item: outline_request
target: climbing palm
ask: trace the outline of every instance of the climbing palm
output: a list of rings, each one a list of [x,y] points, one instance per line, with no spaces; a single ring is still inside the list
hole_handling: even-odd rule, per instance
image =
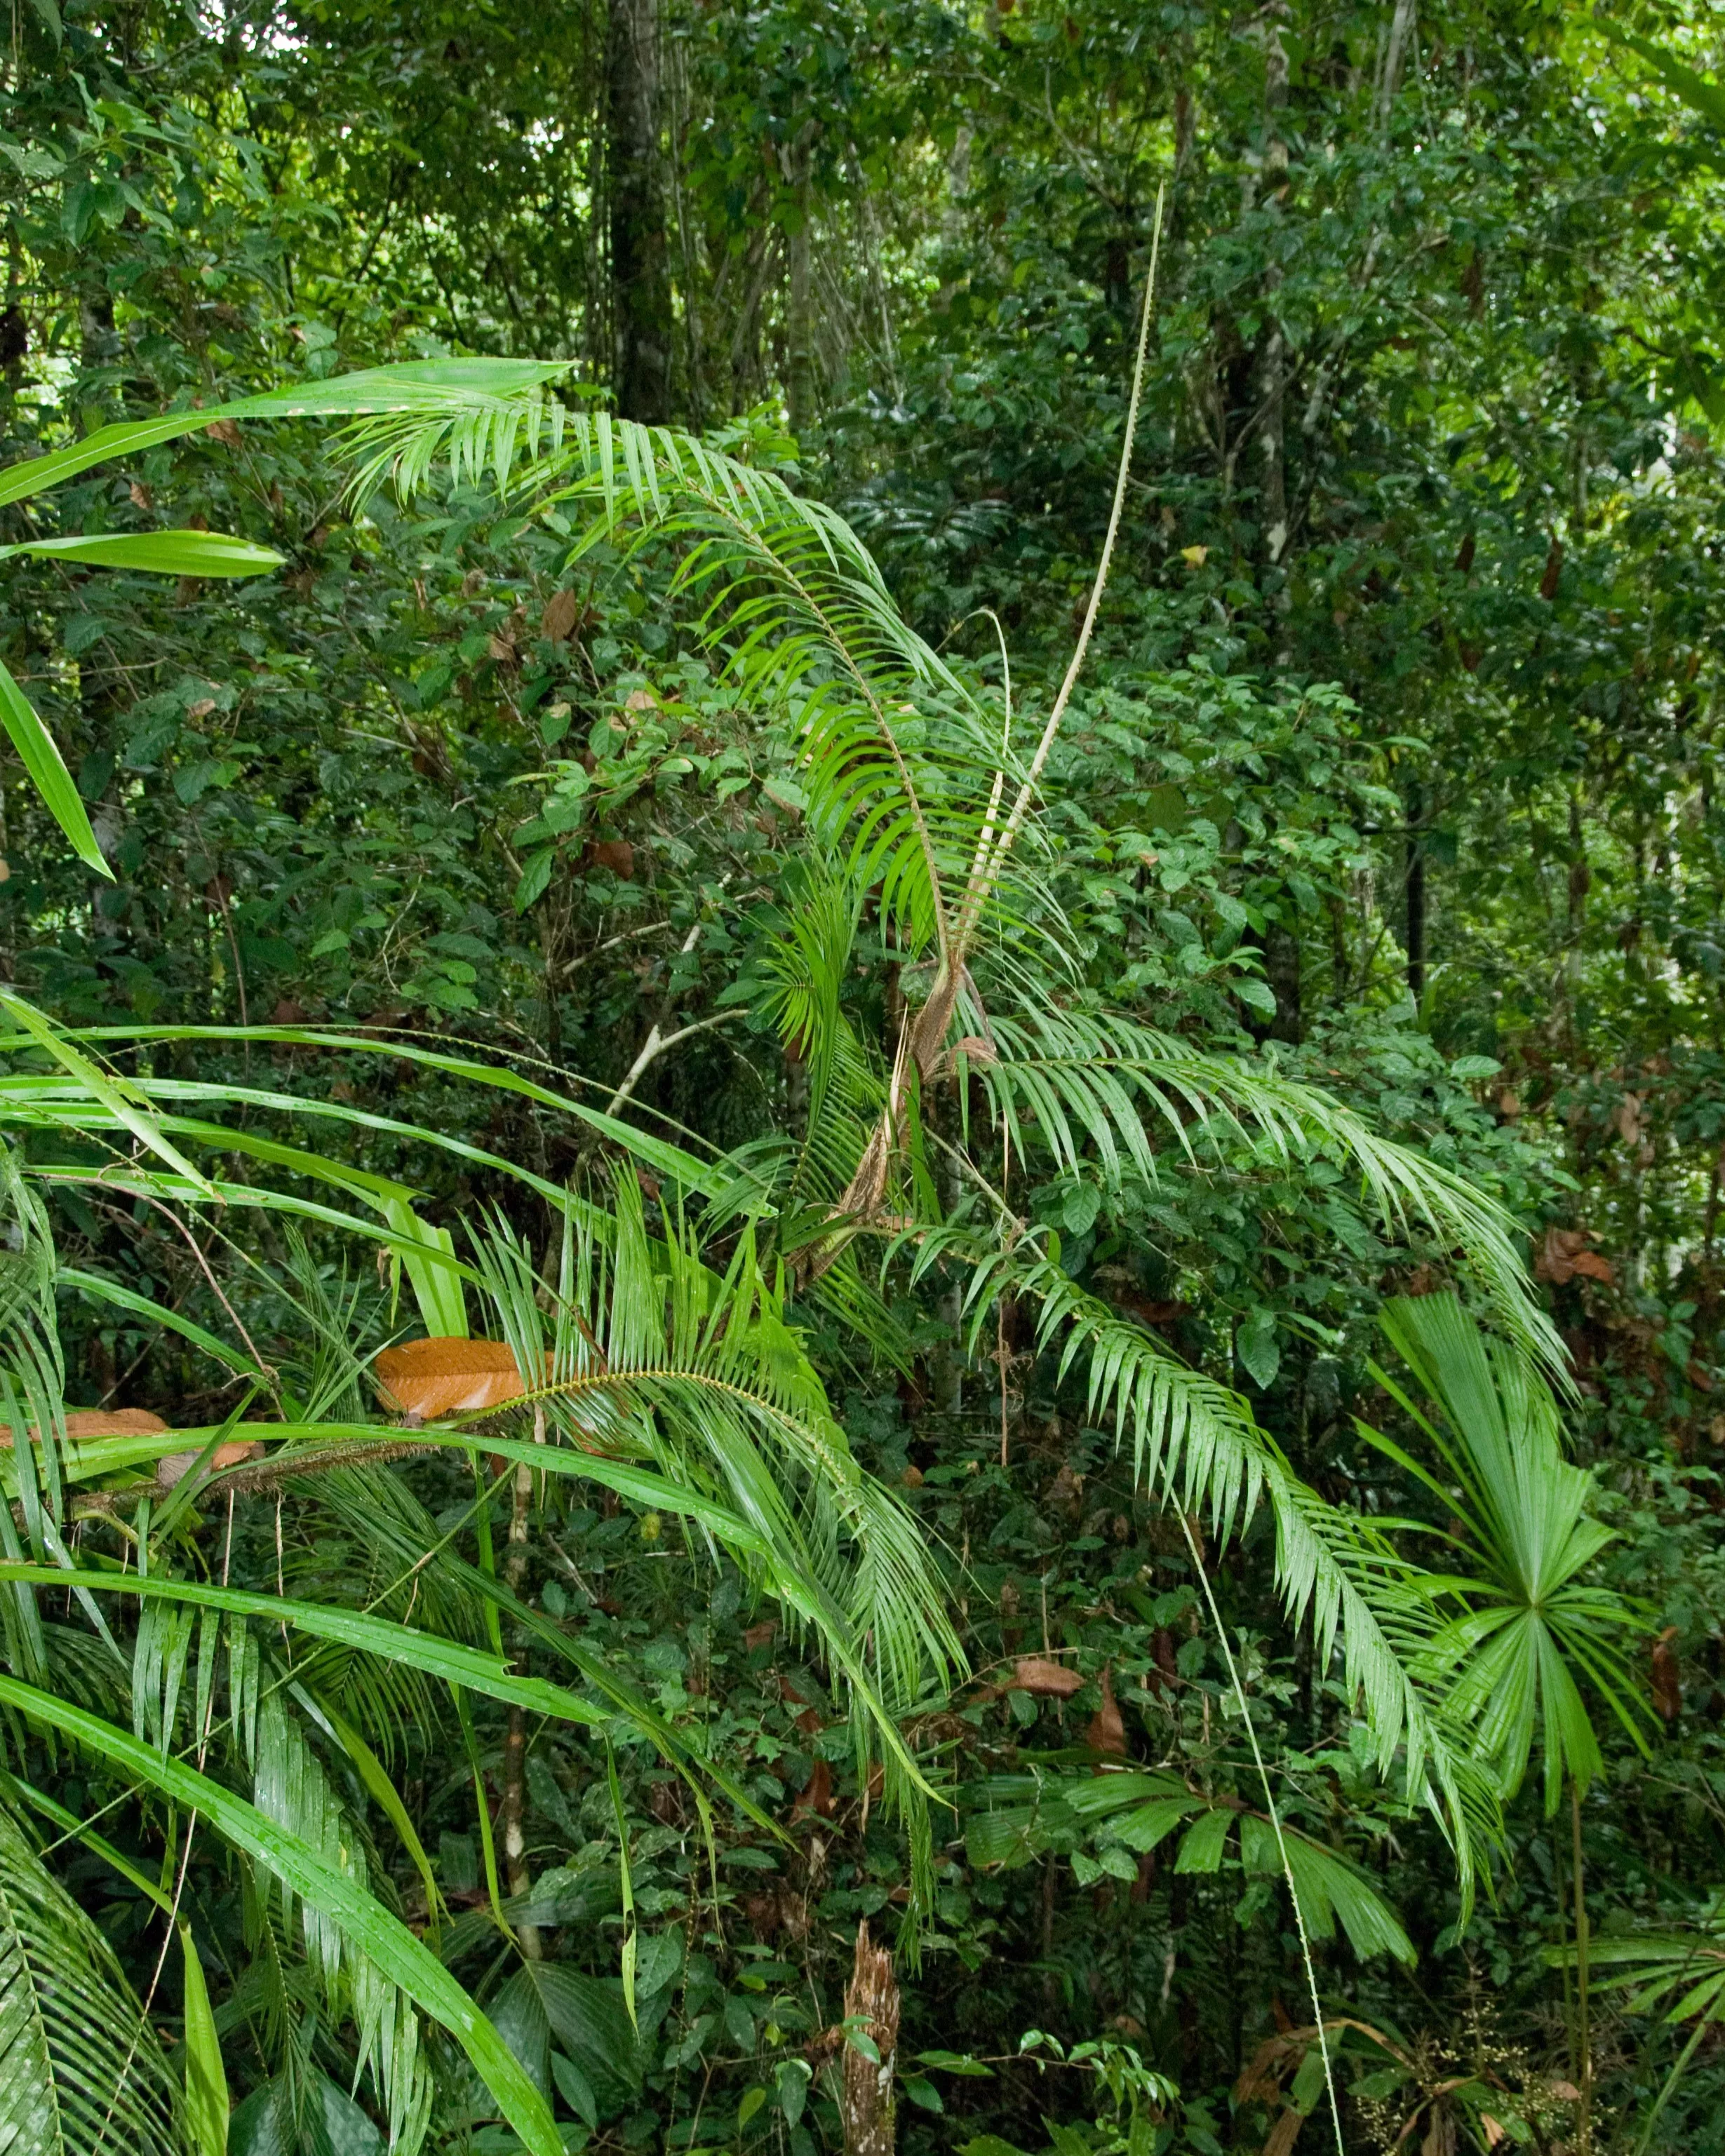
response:
[[[807,906],[764,937],[738,987],[809,1074],[803,1127],[730,1153],[645,1130],[495,1063],[311,1028],[120,1029],[71,1037],[9,992],[0,1100],[8,1225],[0,1401],[11,1435],[0,1520],[0,1697],[20,1741],[7,1808],[137,1872],[134,1859],[22,1769],[51,1744],[74,1747],[168,1849],[161,1874],[171,1924],[198,1837],[215,1837],[247,1897],[249,1963],[239,1987],[270,2076],[259,2096],[307,2138],[340,2095],[332,2057],[409,2153],[470,2097],[443,2030],[534,2156],[561,2146],[553,2102],[592,2112],[596,2075],[625,2073],[639,1969],[616,1750],[627,1741],[665,1762],[706,1822],[723,1808],[768,1838],[783,1830],[684,1732],[523,1593],[530,1566],[577,1502],[625,1507],[650,1543],[672,1522],[687,1560],[726,1566],[803,1640],[848,1719],[865,1807],[877,1789],[911,1840],[914,1927],[930,1905],[932,1770],[915,1729],[962,1671],[939,1555],[855,1456],[812,1353],[817,1327],[855,1357],[910,1363],[900,1301],[940,1265],[956,1281],[963,1353],[1008,1295],[1032,1314],[1038,1348],[1130,1447],[1143,1486],[1230,1534],[1268,1505],[1282,1598],[1364,1702],[1380,1765],[1431,1803],[1467,1876],[1497,1832],[1491,1744],[1476,1747],[1446,1706],[1430,1604],[1382,1535],[1299,1482],[1237,1393],[1070,1279],[1048,1233],[1015,1214],[1004,1161],[1091,1164],[1112,1194],[1188,1173],[1327,1155],[1348,1165],[1391,1235],[1430,1229],[1463,1259],[1522,1353],[1555,1359],[1553,1336],[1527,1298],[1508,1224],[1487,1200],[1317,1090],[1086,1002],[1031,815],[1106,578],[1099,575],[1076,660],[1026,755],[1010,712],[903,623],[865,549],[832,513],[689,437],[578,417],[519,483],[538,506],[588,515],[574,547],[658,546],[752,722],[793,725],[801,745]],[[335,1096],[118,1065],[170,1036],[185,1049],[239,1040],[403,1061],[447,1083],[503,1091],[588,1142],[588,1171],[572,1184],[438,1128],[396,1121]],[[591,1979],[544,1957],[545,1915],[519,1830],[531,1748],[556,1739],[615,1800],[622,1989],[576,1995]],[[62,1286],[178,1335],[240,1388],[223,1422],[189,1429],[70,1426],[54,1313]],[[165,1214],[208,1260],[208,1323],[57,1255],[42,1191]],[[446,449],[506,475],[531,413],[402,398],[359,429],[362,482],[417,486]],[[393,1763],[426,1730],[471,1785],[485,1906],[451,1920]],[[440,1163],[551,1224],[542,1248],[484,1208],[434,1225],[417,1185],[360,1163],[379,1137],[427,1176]],[[872,905],[910,1002],[898,1043],[883,1054],[850,1024],[844,992]],[[335,1253],[374,1253],[412,1300],[387,1310],[330,1278]],[[452,1525],[432,1513],[417,1478],[440,1460],[470,1479]],[[975,1075],[987,1116],[942,1125],[928,1105],[959,1073]],[[228,1560],[254,1507],[293,1532],[257,1538],[244,1577]],[[301,1558],[337,1534],[356,1553],[336,1581]],[[935,1147],[972,1199],[947,1206],[927,1166]],[[189,2072],[173,2097],[186,2123],[215,2110]],[[0,1969],[0,2019],[27,1994],[18,1960]],[[397,1870],[417,1880],[427,1937],[407,1922]],[[483,1718],[503,1726],[493,1818]],[[260,1350],[260,1306],[283,1345]]]

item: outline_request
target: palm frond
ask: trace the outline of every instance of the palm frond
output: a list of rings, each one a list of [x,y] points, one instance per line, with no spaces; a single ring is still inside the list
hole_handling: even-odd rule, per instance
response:
[[[1164,1173],[1168,1147],[1180,1160],[1197,1163],[1203,1147],[1219,1163],[1230,1146],[1283,1162],[1327,1154],[1348,1163],[1358,1176],[1362,1196],[1393,1233],[1420,1221],[1445,1250],[1459,1249],[1507,1337],[1562,1383],[1569,1359],[1553,1325],[1532,1297],[1516,1224],[1503,1209],[1458,1174],[1374,1131],[1365,1118],[1320,1089],[1232,1057],[1197,1051],[1188,1043],[1122,1016],[1045,1009],[992,1017],[993,1055],[973,1058],[991,1106],[1020,1158],[1043,1147],[1061,1168],[1074,1168],[1086,1146],[1112,1179],[1131,1171],[1153,1183]]]
[[[603,1243],[572,1215],[557,1294],[543,1296],[524,1251],[499,1230],[476,1240],[478,1276],[522,1370],[547,1368],[547,1380],[523,1397],[583,1459],[564,1463],[621,1489],[633,1460],[654,1470],[658,1488],[715,1536],[818,1641],[847,1682],[860,1770],[880,1756],[891,1800],[906,1809],[918,1853],[919,1890],[928,1889],[924,1781],[897,1728],[899,1717],[947,1687],[963,1658],[918,1527],[894,1496],[861,1469],[830,1409],[820,1381],[762,1270],[747,1228],[722,1277],[705,1265],[691,1234],[673,1218],[661,1241],[649,1236],[639,1186],[625,1178],[617,1186],[611,1235]],[[542,1301],[559,1314],[547,1342]],[[635,1481],[649,1503],[655,1485]]]
[[[993,1295],[1004,1287],[1038,1308],[1038,1348],[1060,1347],[1059,1376],[1081,1366],[1089,1415],[1132,1443],[1135,1475],[1144,1488],[1192,1514],[1204,1514],[1220,1539],[1240,1532],[1261,1502],[1276,1523],[1276,1579],[1291,1624],[1310,1618],[1319,1667],[1340,1647],[1346,1687],[1363,1702],[1380,1774],[1402,1777],[1410,1802],[1426,1804],[1442,1827],[1455,1855],[1465,1896],[1470,1896],[1481,1863],[1502,1845],[1502,1830],[1494,1781],[1426,1674],[1438,1620],[1421,1574],[1363,1520],[1334,1508],[1296,1476],[1240,1394],[1177,1359],[1157,1337],[1086,1292],[1047,1257],[1035,1255],[997,1268],[969,1303],[973,1336]]]
[[[866,547],[832,509],[795,495],[776,475],[750,468],[682,434],[578,413],[563,455],[535,478],[564,481],[552,498],[586,506],[594,513],[577,556],[606,541],[680,546],[674,594],[689,602],[698,629],[752,702],[790,711],[798,732],[809,824],[824,845],[839,850],[856,889],[879,889],[880,909],[909,950],[946,952],[954,906],[979,853],[988,798],[1001,761],[997,726],[978,690],[903,621]]]
[[[1563,1458],[1557,1409],[1548,1389],[1514,1343],[1487,1339],[1452,1292],[1389,1301],[1379,1322],[1438,1412],[1435,1424],[1379,1369],[1373,1372],[1425,1433],[1445,1471],[1443,1481],[1366,1424],[1358,1425],[1367,1438],[1428,1486],[1457,1522],[1471,1568],[1434,1583],[1462,1605],[1430,1642],[1429,1666],[1508,1794],[1523,1779],[1536,1737],[1542,1740],[1548,1813],[1555,1812],[1566,1778],[1583,1789],[1603,1770],[1602,1753],[1579,1687],[1584,1680],[1604,1700],[1637,1747],[1645,1749],[1645,1708],[1630,1675],[1624,1647],[1645,1620],[1625,1597],[1585,1577],[1612,1533],[1590,1515],[1593,1477]]]
[[[180,1758],[163,1758],[127,1732],[12,1677],[0,1676],[0,1706],[75,1744],[203,1819],[227,1840],[270,1872],[320,1926],[333,1927],[343,1965],[362,1991],[362,2025],[372,2030],[376,2046],[389,2037],[390,2050],[374,2061],[384,2074],[398,2073],[406,2061],[407,2037],[385,1994],[391,1986],[447,2029],[461,2046],[532,2156],[563,2156],[549,2109],[488,2020],[433,1954],[364,1885],[356,1870],[352,1835],[345,1845],[333,1844],[326,1798],[290,1745],[272,1753],[264,1702],[257,1710],[259,1758],[271,1767],[262,1793],[281,1813],[299,1818],[318,1838],[313,1840]]]
[[[95,2156],[99,2148],[147,2156],[182,2156],[176,2089],[157,2040],[104,1935],[47,1870],[21,1823],[6,1804],[0,1804],[0,2147],[23,2156]]]

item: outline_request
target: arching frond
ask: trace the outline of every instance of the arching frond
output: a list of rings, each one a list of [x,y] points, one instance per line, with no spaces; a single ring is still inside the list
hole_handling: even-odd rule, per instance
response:
[[[1439,1620],[1423,1576],[1365,1521],[1332,1506],[1297,1478],[1240,1394],[1180,1361],[1153,1334],[1089,1295],[1045,1257],[1028,1257],[994,1269],[970,1301],[973,1329],[1002,1286],[1038,1309],[1038,1348],[1059,1353],[1058,1373],[1082,1374],[1088,1415],[1132,1445],[1135,1475],[1148,1492],[1207,1521],[1219,1539],[1239,1533],[1261,1502],[1276,1524],[1276,1579],[1290,1623],[1311,1620],[1319,1667],[1339,1648],[1346,1685],[1363,1703],[1380,1774],[1402,1779],[1410,1801],[1427,1804],[1449,1837],[1468,1897],[1481,1862],[1502,1845],[1496,1783],[1427,1676]]]
[[[1060,1168],[1073,1168],[1086,1146],[1111,1180],[1130,1172],[1153,1183],[1166,1173],[1170,1157],[1183,1163],[1221,1163],[1233,1147],[1280,1163],[1328,1154],[1354,1169],[1363,1199],[1392,1233],[1420,1222],[1445,1250],[1458,1250],[1507,1337],[1561,1382],[1568,1359],[1553,1325],[1531,1296],[1515,1222],[1498,1204],[1456,1173],[1374,1131],[1366,1118],[1321,1090],[1240,1059],[1195,1050],[1189,1043],[1117,1014],[1081,1014],[1045,1007],[1034,1012],[993,1016],[993,1053],[972,1059],[996,1119],[1021,1158],[1042,1148]]]
[[[757,1260],[752,1231],[744,1229],[723,1276],[706,1266],[689,1231],[670,1219],[662,1241],[649,1237],[638,1185],[627,1178],[618,1184],[611,1237],[602,1243],[572,1217],[549,1341],[531,1268],[520,1246],[496,1231],[478,1242],[480,1280],[522,1370],[545,1367],[547,1379],[523,1397],[580,1456],[565,1464],[618,1487],[628,1462],[650,1466],[672,1500],[686,1492],[695,1518],[805,1626],[846,1681],[860,1768],[878,1755],[886,1769],[888,1796],[907,1811],[918,1852],[919,1886],[928,1887],[923,1780],[896,1726],[902,1713],[944,1692],[964,1661],[919,1529],[895,1496],[861,1469],[830,1409],[821,1383]]]

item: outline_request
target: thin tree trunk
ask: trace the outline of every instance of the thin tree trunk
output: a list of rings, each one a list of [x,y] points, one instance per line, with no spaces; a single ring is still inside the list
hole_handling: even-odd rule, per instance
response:
[[[1389,30],[1378,96],[1378,116],[1381,123],[1387,123],[1399,85],[1407,48],[1413,34],[1416,14],[1415,0],[1396,0]]]
[[[1424,996],[1426,978],[1426,888],[1425,857],[1418,826],[1423,813],[1423,798],[1417,786],[1409,788],[1406,810],[1405,938],[1408,989],[1417,1008]]]
[[[851,1978],[844,1996],[846,2021],[862,2023],[878,2055],[878,2063],[848,2043],[843,2053],[842,2111],[845,2156],[893,2156],[896,2135],[895,2068],[900,2016],[900,1996],[887,1951],[871,1943],[866,1919],[859,1927]]]
[[[1272,264],[1265,275],[1267,318],[1259,356],[1257,394],[1261,413],[1262,517],[1266,557],[1272,567],[1280,563],[1289,535],[1286,464],[1285,387],[1286,373],[1285,341],[1274,308],[1282,275],[1279,268]],[[1269,204],[1273,206],[1287,177],[1288,151],[1280,130],[1288,95],[1289,64],[1278,18],[1273,14],[1267,22],[1266,40],[1266,139],[1263,165],[1264,183]]]
[[[608,28],[608,170],[615,394],[621,417],[660,425],[670,418],[670,366],[673,334],[663,167],[660,142],[657,0],[610,0]]]
[[[814,410],[814,370],[811,252],[811,144],[813,122],[807,122],[799,131],[791,151],[792,216],[787,234],[788,281],[787,316],[787,404],[790,431],[800,442],[813,423]]]
[[[1296,1046],[1304,1039],[1301,978],[1301,948],[1298,929],[1279,921],[1267,924],[1264,942],[1266,979],[1276,998],[1276,1012],[1266,1029],[1266,1038]],[[1284,905],[1292,906],[1292,896],[1285,887],[1281,897]]]

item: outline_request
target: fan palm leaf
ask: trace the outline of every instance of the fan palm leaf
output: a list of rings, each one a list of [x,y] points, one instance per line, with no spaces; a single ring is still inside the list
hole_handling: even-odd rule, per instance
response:
[[[1603,1700],[1636,1745],[1645,1748],[1645,1716],[1625,1664],[1625,1644],[1645,1621],[1629,1599],[1586,1577],[1612,1533],[1589,1515],[1592,1477],[1563,1459],[1556,1405],[1547,1386],[1512,1343],[1489,1341],[1452,1292],[1388,1302],[1379,1322],[1436,1414],[1425,1414],[1386,1372],[1373,1371],[1432,1445],[1438,1474],[1363,1422],[1361,1433],[1433,1492],[1455,1522],[1450,1533],[1470,1566],[1430,1581],[1433,1595],[1452,1595],[1462,1606],[1431,1639],[1429,1666],[1476,1735],[1476,1747],[1508,1794],[1523,1780],[1537,1738],[1543,1753],[1547,1813],[1556,1812],[1565,1778],[1582,1790],[1601,1772],[1602,1756],[1582,1692],[1584,1683]]]

